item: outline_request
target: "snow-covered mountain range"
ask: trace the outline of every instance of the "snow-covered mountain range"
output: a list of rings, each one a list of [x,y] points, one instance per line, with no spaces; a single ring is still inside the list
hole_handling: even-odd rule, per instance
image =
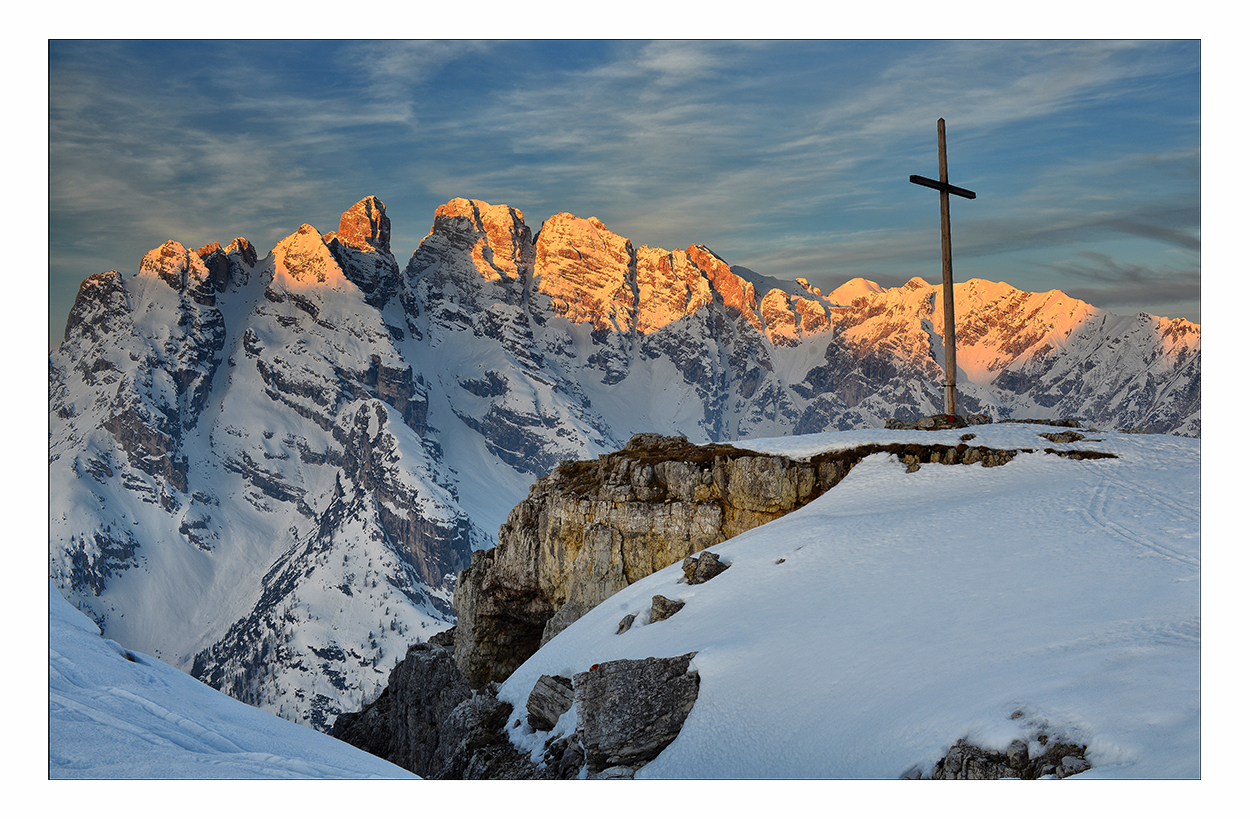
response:
[[[635,246],[596,220],[557,213],[535,235],[516,209],[457,198],[438,209],[430,232],[401,269],[390,248],[390,222],[382,203],[371,196],[351,207],[331,234],[303,225],[262,258],[247,239],[190,250],[173,240],[146,254],[133,277],[110,271],[85,279],[49,369],[50,575],[57,588],[115,641],[179,667],[246,702],[322,729],[375,694],[408,645],[452,624],[451,585],[474,549],[485,547],[532,482],[568,458],[587,458],[618,448],[636,431],[684,434],[692,441],[733,440],[882,426],[887,418],[931,415],[941,408],[941,291],[917,278],[896,289],[856,279],[825,295],[805,281],[781,282],[728,264],[702,245],[671,251]],[[1059,293],[1027,294],[1005,284],[974,280],[956,286],[960,411],[1029,418],[1076,417],[1095,425],[1199,436],[1200,327],[1181,319],[1113,315]]]

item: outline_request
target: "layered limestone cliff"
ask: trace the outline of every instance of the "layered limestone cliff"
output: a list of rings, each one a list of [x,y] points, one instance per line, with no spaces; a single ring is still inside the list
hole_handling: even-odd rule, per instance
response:
[[[758,453],[724,444],[692,445],[685,437],[643,433],[633,436],[625,448],[592,461],[567,461],[533,485],[527,498],[515,507],[500,530],[498,547],[472,554],[470,567],[459,573],[453,603],[458,618],[454,640],[455,662],[473,687],[502,681],[555,635],[629,584],[721,542],[802,507],[839,483],[862,458],[881,451],[892,455],[911,473],[925,464],[1001,466],[1023,450],[1001,450],[975,445],[975,433],[964,434],[961,444],[872,444],[821,453],[804,460]],[[1076,460],[1116,457],[1103,451],[1042,449],[1047,453]],[[705,552],[700,561],[688,561],[687,582],[696,583],[701,563],[715,563],[716,556]],[[1077,432],[1042,436],[1055,443],[1084,440]],[[989,423],[985,415],[956,418],[957,427]],[[935,428],[936,418],[922,428]]]
[[[533,486],[528,497],[515,508],[501,529],[498,547],[473,553],[471,566],[460,574],[455,597],[457,663],[473,685],[502,680],[549,639],[598,604],[631,583],[677,561],[799,508],[837,483],[860,456],[837,453],[803,462],[722,445],[693,446],[684,438],[645,433],[633,436],[625,448],[591,461],[567,461]]]

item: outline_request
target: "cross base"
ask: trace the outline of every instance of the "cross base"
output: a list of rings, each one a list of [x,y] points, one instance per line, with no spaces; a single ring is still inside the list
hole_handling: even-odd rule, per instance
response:
[[[941,414],[907,420],[896,418],[887,419],[885,428],[893,430],[935,430],[952,429],[992,423],[993,419],[987,415],[979,413],[975,413],[964,416]]]

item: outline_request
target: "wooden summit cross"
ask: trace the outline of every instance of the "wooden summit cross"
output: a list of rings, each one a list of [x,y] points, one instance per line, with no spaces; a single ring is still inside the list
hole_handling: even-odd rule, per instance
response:
[[[916,175],[910,175],[910,182],[938,190],[940,194],[941,224],[941,236],[945,329],[944,341],[945,351],[945,382],[946,415],[955,417],[955,394],[956,368],[952,261],[950,231],[949,195],[953,194],[969,199],[976,199],[975,192],[948,184],[945,125],[943,118],[937,120],[938,136],[939,181]]]

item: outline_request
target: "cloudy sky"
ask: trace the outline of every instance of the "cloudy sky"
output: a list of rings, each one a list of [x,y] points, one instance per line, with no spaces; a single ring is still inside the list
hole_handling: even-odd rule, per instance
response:
[[[705,243],[728,262],[781,278],[805,277],[827,290],[858,275],[891,287],[917,275],[933,283],[941,279],[937,192],[908,183],[911,173],[937,177],[936,120],[946,118],[951,183],[977,191],[976,201],[952,198],[955,279],[985,278],[1033,291],[1058,289],[1117,313],[1147,312],[1201,322],[1201,49],[1198,41],[613,41],[266,42],[262,41],[53,41],[49,45],[49,335],[58,344],[78,283],[87,275],[114,268],[130,276],[145,252],[172,238],[190,247],[246,235],[263,253],[305,221],[329,232],[345,209],[370,193],[384,200],[392,223],[392,247],[402,266],[430,228],[436,206],[458,196],[520,208],[532,230],[558,211],[599,218],[635,244],[670,249]]]

